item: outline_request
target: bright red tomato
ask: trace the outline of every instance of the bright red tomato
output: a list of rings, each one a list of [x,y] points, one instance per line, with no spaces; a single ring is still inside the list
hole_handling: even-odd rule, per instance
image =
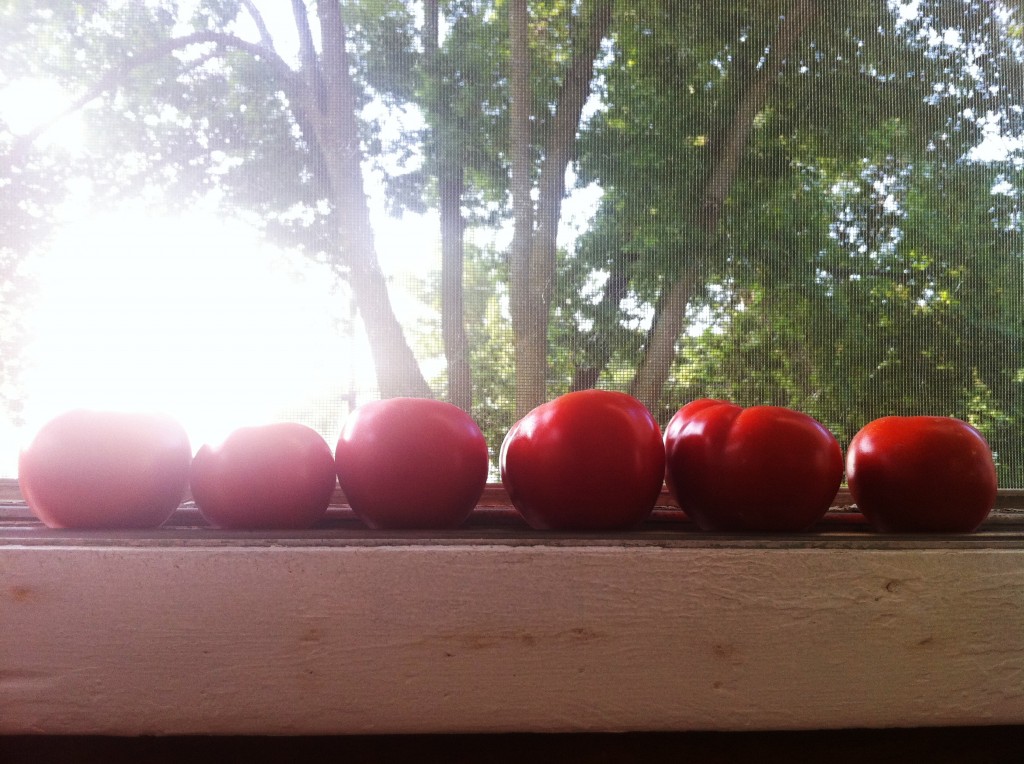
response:
[[[775,406],[742,407],[720,400],[700,399],[683,406],[670,421],[665,432],[667,463],[666,479],[669,488],[684,511],[701,529],[721,531],[798,531],[808,529],[825,515],[836,495],[842,479],[843,459],[839,442],[823,425],[804,413]]]
[[[480,498],[486,483],[489,459],[487,446],[480,428],[468,414],[450,403],[422,398],[393,398],[368,403],[355,409],[346,420],[335,451],[339,482],[354,513],[370,528],[407,529],[439,529],[456,527],[466,519]]]
[[[190,474],[191,493],[202,515],[215,527],[236,529],[306,529],[324,516],[336,485],[333,455],[329,446],[315,430],[299,423],[276,423],[237,429],[218,445],[203,445],[193,458]]]
[[[664,449],[658,424],[642,402],[624,393],[599,390],[571,392],[536,408],[511,428],[503,443],[500,458],[501,479],[514,505],[533,528],[593,530],[631,528],[648,518],[661,491],[664,473]]]
[[[182,500],[187,484],[191,450],[187,434],[178,422],[165,415],[83,410],[73,410],[57,416],[42,427],[19,457],[19,484],[22,495],[36,516],[51,528],[105,529],[120,528],[155,528],[165,522]]]
[[[978,431],[960,419],[932,416],[889,416],[871,421],[855,435],[848,450],[846,464],[848,485],[856,505],[876,530],[888,532],[970,532],[977,528],[991,511],[996,497],[997,477],[990,447]]]

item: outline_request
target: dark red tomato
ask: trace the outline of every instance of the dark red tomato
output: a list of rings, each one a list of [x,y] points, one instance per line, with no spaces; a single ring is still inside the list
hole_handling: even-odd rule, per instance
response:
[[[323,517],[330,502],[336,483],[333,457],[329,444],[314,430],[299,423],[276,423],[237,429],[218,445],[203,445],[194,457],[190,473],[191,493],[202,515],[215,527],[236,529],[306,529]]]
[[[512,427],[504,440],[500,457],[501,478],[513,504],[533,528],[591,530],[631,528],[649,516],[660,493],[664,474],[664,449],[658,424],[640,401],[624,393],[599,390],[588,390],[570,393],[537,407]]]
[[[170,417],[154,414],[82,410],[73,410],[57,416],[42,427],[19,457],[19,484],[22,495],[35,515],[49,527],[86,529],[155,528],[165,522],[182,500],[187,484],[191,450],[187,434],[182,426]]]
[[[959,419],[931,416],[890,417],[871,421],[855,435],[848,450],[846,464],[848,486],[856,505],[876,530],[888,532],[970,532],[977,528],[991,511],[996,497],[997,477],[990,447],[977,430]]]
[[[774,406],[743,407],[720,400],[700,399],[683,406],[670,421],[665,432],[667,485],[684,511],[701,529],[721,531],[798,531],[808,529],[824,516],[836,496],[844,472],[841,447],[831,432],[813,418],[801,412]]]
[[[481,430],[472,418],[458,407],[442,401],[416,398],[392,398],[368,403],[355,409],[346,420],[335,451],[339,482],[354,513],[369,527],[385,529],[439,529],[456,527],[466,519],[480,498],[486,483],[489,459],[487,446]]]

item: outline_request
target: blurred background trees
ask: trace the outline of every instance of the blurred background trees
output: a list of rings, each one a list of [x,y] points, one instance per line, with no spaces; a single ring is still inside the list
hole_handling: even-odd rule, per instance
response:
[[[379,395],[437,395],[473,412],[495,449],[514,418],[545,398],[594,385],[632,391],[664,422],[678,406],[700,395],[795,407],[818,417],[846,444],[864,422],[886,414],[930,413],[965,417],[982,431],[996,450],[1003,487],[1024,486],[1021,184],[1024,59],[1019,8],[996,0],[694,2],[362,0],[305,2],[129,0],[90,3],[8,1],[0,10],[0,88],[43,79],[58,83],[89,126],[88,149],[72,155],[45,138],[50,122],[27,129],[0,126],[1,386],[11,408],[28,392],[18,387],[24,332],[19,305],[33,296],[17,265],[52,236],[52,213],[84,177],[92,205],[145,196],[171,209],[202,203],[247,216],[267,240],[332,266],[346,285],[358,320],[342,328],[367,338]],[[422,212],[437,217],[435,242],[409,241],[410,278],[430,317],[414,326],[398,317],[395,275],[382,270],[372,212],[382,203],[393,216]],[[570,210],[588,212],[571,226]]]

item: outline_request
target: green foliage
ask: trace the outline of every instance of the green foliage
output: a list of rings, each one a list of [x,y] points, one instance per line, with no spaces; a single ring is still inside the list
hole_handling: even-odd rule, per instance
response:
[[[636,367],[646,338],[646,326],[636,320],[637,305],[653,306],[669,278],[688,268],[699,275],[688,315],[690,323],[657,415],[664,420],[686,400],[707,395],[800,408],[822,419],[845,443],[869,419],[891,413],[939,413],[975,421],[999,453],[1003,485],[1024,485],[1023,452],[1010,433],[1020,421],[1024,340],[1018,164],[1012,157],[993,162],[970,158],[984,134],[983,114],[1011,133],[1020,127],[1021,46],[993,5],[952,2],[922,3],[918,17],[901,20],[884,1],[838,9],[829,3],[778,72],[765,107],[756,116],[717,228],[700,230],[703,195],[746,90],[753,86],[777,17],[789,4],[726,4],[709,2],[681,15],[658,3],[635,4],[622,13],[611,54],[601,67],[606,102],[581,139],[580,173],[584,180],[600,182],[606,192],[599,213],[573,253],[576,270],[564,274],[565,294],[578,293],[593,273],[628,273],[630,298],[613,307],[584,292],[575,301],[581,363],[605,355],[603,380],[624,387],[629,378],[614,371]]]

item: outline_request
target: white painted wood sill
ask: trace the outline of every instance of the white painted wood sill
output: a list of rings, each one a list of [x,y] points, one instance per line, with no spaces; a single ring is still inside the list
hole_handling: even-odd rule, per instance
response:
[[[503,509],[479,509],[467,528],[441,534],[366,531],[343,509],[333,509],[323,527],[299,533],[222,532],[200,527],[196,511],[184,508],[160,531],[105,533],[48,531],[30,519],[23,505],[10,501],[0,508],[0,734],[315,734],[514,731],[732,730],[1008,724],[1024,724],[1024,514],[1004,507],[976,534],[960,536],[885,536],[871,533],[849,513],[837,512],[809,534],[761,536],[700,533],[673,511],[661,511],[639,531],[619,534],[560,534],[529,531]]]

